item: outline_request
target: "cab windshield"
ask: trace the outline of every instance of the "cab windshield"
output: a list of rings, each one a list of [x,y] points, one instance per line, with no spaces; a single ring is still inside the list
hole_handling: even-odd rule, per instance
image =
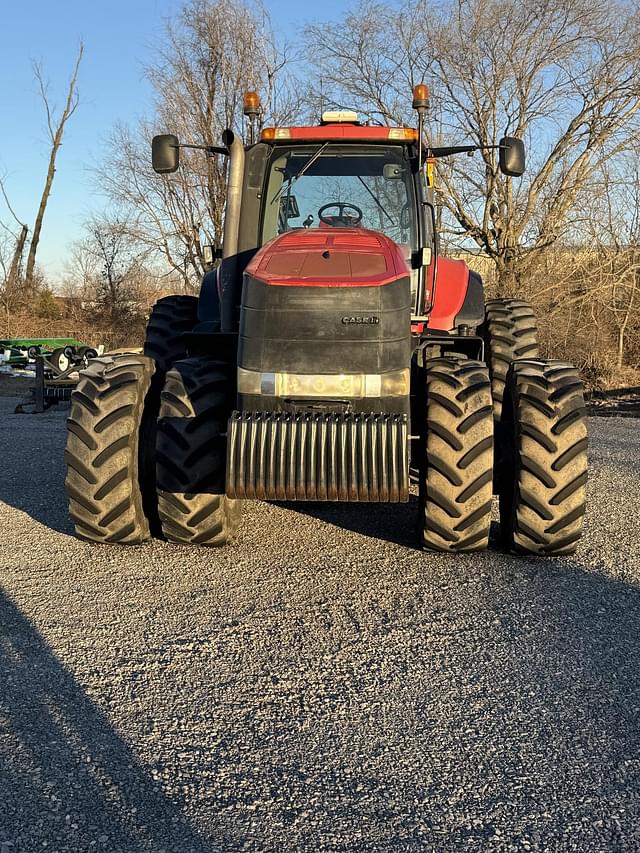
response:
[[[277,235],[296,228],[328,228],[361,227],[383,232],[402,247],[407,257],[417,245],[413,177],[402,146],[353,146],[322,142],[317,144],[286,149],[276,149],[271,162],[264,209],[262,243]]]

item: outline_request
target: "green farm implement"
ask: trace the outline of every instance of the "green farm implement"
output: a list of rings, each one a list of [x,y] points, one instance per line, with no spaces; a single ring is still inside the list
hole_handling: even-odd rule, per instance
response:
[[[26,366],[29,362],[33,362],[40,355],[46,357],[51,367],[58,373],[66,371],[76,359],[92,358],[97,356],[97,351],[93,348],[74,338],[66,337],[62,338],[26,338],[0,339],[0,356],[0,360],[13,366]]]

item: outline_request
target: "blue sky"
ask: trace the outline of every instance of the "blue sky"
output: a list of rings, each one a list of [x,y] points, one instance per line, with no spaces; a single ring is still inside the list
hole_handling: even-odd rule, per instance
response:
[[[49,153],[44,114],[32,72],[31,61],[40,61],[49,80],[53,104],[61,105],[80,40],[84,41],[85,53],[79,77],[80,105],[70,121],[58,159],[52,194],[47,210],[37,262],[54,285],[62,272],[69,244],[80,233],[82,221],[90,210],[102,207],[89,168],[100,156],[105,138],[115,121],[131,122],[149,110],[151,94],[142,72],[161,36],[163,21],[181,6],[176,0],[112,0],[108,3],[95,3],[90,0],[23,0],[19,2],[0,0],[2,44],[0,55],[0,113],[3,144],[0,149],[0,175],[4,176],[11,203],[21,219],[32,225],[44,180]],[[324,0],[320,12],[309,12],[309,6],[294,0],[266,0],[273,22],[289,38],[299,25],[312,20],[337,17],[346,5],[335,0]],[[0,200],[0,219],[9,221],[8,213]]]

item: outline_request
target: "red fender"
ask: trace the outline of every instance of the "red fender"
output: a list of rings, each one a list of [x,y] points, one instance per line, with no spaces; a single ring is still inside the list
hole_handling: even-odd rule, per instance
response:
[[[469,283],[469,268],[464,261],[439,257],[437,264],[437,274],[434,305],[429,315],[428,328],[449,331],[454,330],[455,317],[460,312],[466,296]]]

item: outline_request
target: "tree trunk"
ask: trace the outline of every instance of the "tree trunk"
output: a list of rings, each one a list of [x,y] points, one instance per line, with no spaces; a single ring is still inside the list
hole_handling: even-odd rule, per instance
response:
[[[497,280],[496,291],[497,297],[501,298],[517,296],[520,290],[520,279],[519,272],[515,256],[503,255],[496,257]]]
[[[55,172],[55,162],[60,143],[58,140],[53,144],[50,157],[48,170],[45,185],[36,217],[27,262],[25,279],[27,286],[32,284],[37,252],[43,220],[51,189]]]
[[[62,142],[66,123],[76,109],[78,102],[76,85],[79,67],[83,53],[83,47],[81,43],[73,74],[70,81],[64,110],[55,130],[53,129],[51,112],[47,97],[46,86],[43,80],[41,71],[36,65],[36,76],[40,84],[41,95],[46,109],[50,136],[52,145],[50,155],[46,179],[34,225],[27,261],[25,280],[27,287],[32,284],[38,246],[44,217],[55,173],[55,167],[57,155]]]
[[[622,369],[624,362],[624,354],[625,332],[625,328],[626,324],[622,324],[618,330],[617,340],[617,344],[616,365],[618,369]]]
[[[22,258],[28,233],[28,229],[27,225],[23,224],[17,241],[7,281],[7,288],[11,290],[16,287],[18,281]]]

